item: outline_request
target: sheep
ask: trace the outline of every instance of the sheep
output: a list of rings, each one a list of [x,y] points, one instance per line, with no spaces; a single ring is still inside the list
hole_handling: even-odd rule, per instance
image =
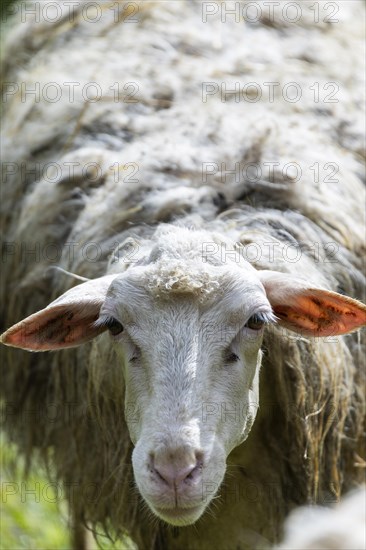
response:
[[[364,238],[361,107],[362,2],[336,3],[338,23],[325,11],[316,19],[312,2],[300,4],[301,18],[294,24],[281,10],[269,15],[262,5],[258,21],[249,14],[250,3],[239,4],[240,18],[228,16],[229,4],[200,2],[92,3],[81,1],[71,7],[60,0],[52,18],[42,2],[19,3],[4,50],[4,97],[7,105],[2,132],[4,168],[4,266],[2,282],[3,366],[4,429],[29,462],[38,454],[66,490],[74,523],[74,548],[84,545],[79,524],[131,539],[139,548],[202,549],[262,548],[281,539],[284,519],[293,508],[306,503],[327,504],[363,481],[362,440],[365,409],[363,343],[358,329],[366,323],[363,268]]]
[[[332,509],[316,506],[299,508],[291,513],[285,524],[286,537],[277,550],[294,550],[321,549],[348,550],[352,548],[362,550],[366,548],[366,530],[365,526],[366,506],[366,497],[365,486],[349,494],[337,507]],[[303,529],[306,524],[308,529]]]

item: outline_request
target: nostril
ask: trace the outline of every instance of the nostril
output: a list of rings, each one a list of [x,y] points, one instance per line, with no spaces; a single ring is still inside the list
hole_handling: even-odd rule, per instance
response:
[[[158,469],[156,468],[155,467],[154,472],[160,480],[169,485],[170,485],[174,482],[174,478],[172,481],[169,476],[163,473],[160,473]]]
[[[199,466],[197,465],[195,465],[190,472],[185,478],[185,480],[193,480],[196,476],[199,470]]]
[[[196,464],[198,466],[202,469],[204,461],[204,456],[202,451],[197,451],[195,452]]]
[[[189,474],[188,473],[187,479],[192,479],[196,477],[201,472],[203,468],[203,453],[201,452],[196,452],[195,455],[196,459],[196,463]]]
[[[187,480],[191,480],[193,481],[197,479],[201,474],[203,467],[203,458],[201,453],[199,458],[196,453],[197,458],[195,466],[192,469],[186,477]]]
[[[151,473],[153,473],[155,472],[154,461],[155,459],[154,454],[152,451],[150,454],[149,452],[148,468]]]

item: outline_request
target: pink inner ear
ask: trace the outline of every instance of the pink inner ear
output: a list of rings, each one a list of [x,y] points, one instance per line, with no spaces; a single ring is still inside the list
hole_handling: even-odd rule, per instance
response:
[[[309,289],[301,293],[292,295],[288,301],[290,305],[275,305],[273,308],[275,313],[281,320],[283,325],[302,334],[322,337],[326,336],[346,334],[366,324],[366,306],[356,300],[343,296],[333,292],[319,289]]]
[[[73,305],[60,305],[47,308],[31,316],[12,327],[3,335],[2,342],[7,345],[13,346],[32,351],[41,351],[61,349],[76,346],[93,338],[105,330],[105,327],[95,327],[94,323],[98,317],[99,313],[99,308],[91,305],[77,306]]]

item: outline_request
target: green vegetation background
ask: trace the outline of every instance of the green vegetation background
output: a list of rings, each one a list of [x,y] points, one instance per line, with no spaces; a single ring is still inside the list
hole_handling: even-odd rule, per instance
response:
[[[68,526],[68,511],[62,488],[58,486],[57,493],[54,489],[54,485],[49,481],[40,467],[33,467],[27,479],[24,478],[24,463],[21,458],[17,457],[16,447],[9,443],[3,435],[0,439],[0,463],[1,467],[0,476],[1,495],[0,512],[0,549],[5,550],[71,550]],[[127,540],[114,544],[104,537],[99,537],[99,547],[105,550],[136,550],[135,545]],[[98,548],[95,542],[91,548]]]
[[[1,505],[0,528],[0,548],[5,550],[26,549],[45,549],[49,550],[70,548],[67,526],[67,511],[65,502],[60,501],[60,510],[55,502],[55,494],[41,471],[35,468],[31,472],[29,478],[25,481],[23,475],[24,463],[20,460],[16,462],[15,470],[13,473],[11,467],[17,457],[15,448],[2,437],[1,442]]]

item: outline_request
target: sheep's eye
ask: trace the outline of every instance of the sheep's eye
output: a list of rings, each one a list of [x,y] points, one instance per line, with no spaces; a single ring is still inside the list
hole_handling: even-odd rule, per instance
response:
[[[108,329],[113,336],[120,334],[123,330],[123,327],[121,323],[116,319],[111,317],[112,318],[107,319],[105,325]]]
[[[250,317],[245,326],[246,327],[252,330],[254,330],[259,331],[264,325],[266,321],[262,314],[255,314]]]

